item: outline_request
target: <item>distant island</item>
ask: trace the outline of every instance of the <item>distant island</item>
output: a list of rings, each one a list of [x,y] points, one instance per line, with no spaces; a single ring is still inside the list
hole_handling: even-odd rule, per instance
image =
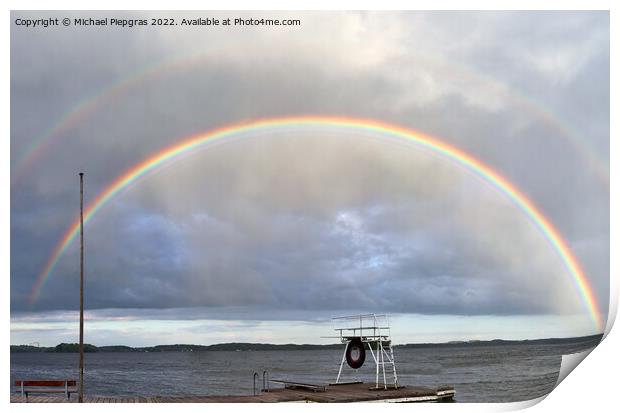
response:
[[[343,344],[330,344],[326,345],[312,344],[272,344],[250,343],[223,343],[210,345],[177,344],[171,345],[159,345],[148,347],[132,347],[123,345],[103,346],[97,346],[90,344],[84,344],[84,351],[89,353],[100,352],[190,352],[213,351],[268,351],[285,350],[289,351],[302,350],[341,349]],[[554,338],[527,340],[504,340],[500,339],[483,341],[482,340],[454,341],[443,343],[416,343],[400,345],[395,345],[396,348],[419,348],[442,347],[483,346],[516,345],[582,343],[592,343],[593,347],[602,340],[602,334],[570,338]],[[78,343],[61,343],[54,347],[43,347],[28,345],[10,345],[10,353],[44,352],[61,353],[76,353],[80,350]]]
[[[263,351],[286,350],[309,350],[337,348],[341,348],[341,344],[320,345],[308,344],[271,344],[249,343],[221,343],[223,344],[205,345],[182,344],[164,345],[159,345],[148,347],[132,347],[123,345],[103,346],[97,346],[90,344],[85,344],[84,352],[180,352],[223,351]],[[41,347],[29,345],[11,345],[11,353],[28,352],[39,352],[76,353],[80,350],[78,343],[62,343],[54,347]]]

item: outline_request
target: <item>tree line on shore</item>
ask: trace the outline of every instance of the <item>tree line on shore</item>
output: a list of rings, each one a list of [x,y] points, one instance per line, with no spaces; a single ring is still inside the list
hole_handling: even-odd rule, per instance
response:
[[[177,344],[169,345],[159,345],[147,347],[132,347],[123,345],[103,346],[97,346],[90,344],[84,344],[84,351],[89,353],[100,352],[171,352],[218,351],[255,351],[298,350],[341,349],[343,344],[330,344],[326,345],[312,344],[273,344],[251,343],[222,343],[210,345]],[[503,340],[499,339],[484,341],[479,340],[463,341],[455,341],[444,343],[417,343],[398,345],[394,347],[407,348],[419,348],[457,346],[483,346],[529,344],[536,344],[591,343],[593,347],[598,344],[602,338],[601,334],[583,337],[537,339],[531,340]],[[10,353],[42,352],[61,353],[79,353],[79,345],[75,343],[61,343],[54,347],[43,347],[28,345],[10,345]]]

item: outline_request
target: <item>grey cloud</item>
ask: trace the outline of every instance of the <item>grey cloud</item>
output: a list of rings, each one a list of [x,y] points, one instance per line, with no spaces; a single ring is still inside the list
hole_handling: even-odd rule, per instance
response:
[[[12,27],[12,155],[14,159],[64,111],[107,85],[167,61],[188,61],[128,82],[61,134],[39,162],[11,187],[11,305],[13,310],[75,309],[76,247],[69,249],[33,309],[25,301],[34,279],[76,211],[76,170],[87,170],[87,199],[91,199],[123,170],[183,136],[241,120],[304,113],[371,117],[436,134],[488,163],[522,188],[566,235],[602,298],[609,292],[609,196],[583,152],[518,96],[528,94],[574,121],[576,133],[605,158],[609,140],[608,17],[603,13],[538,14],[522,13],[313,13],[303,14],[304,26],[281,33],[269,30],[197,31],[84,31],[22,31]],[[107,206],[87,227],[88,308],[230,308],[250,306],[279,319],[292,311],[315,312],[343,309],[440,314],[572,314],[579,299],[551,248],[517,209],[462,170],[410,146],[369,137],[341,136],[321,131],[314,134],[263,136],[229,142],[180,160],[140,182]]]

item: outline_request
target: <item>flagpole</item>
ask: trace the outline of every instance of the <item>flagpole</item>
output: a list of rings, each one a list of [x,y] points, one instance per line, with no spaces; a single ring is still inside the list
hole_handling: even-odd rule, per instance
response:
[[[80,315],[79,338],[79,394],[78,401],[83,404],[84,376],[84,299],[84,241],[83,218],[83,178],[84,172],[79,172],[80,182]]]

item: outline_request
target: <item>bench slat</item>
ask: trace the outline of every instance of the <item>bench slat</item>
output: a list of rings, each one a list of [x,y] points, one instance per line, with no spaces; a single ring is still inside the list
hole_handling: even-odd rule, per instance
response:
[[[14,382],[16,386],[22,386],[26,387],[30,386],[35,387],[64,387],[65,385],[72,386],[76,386],[76,380],[18,380]]]

